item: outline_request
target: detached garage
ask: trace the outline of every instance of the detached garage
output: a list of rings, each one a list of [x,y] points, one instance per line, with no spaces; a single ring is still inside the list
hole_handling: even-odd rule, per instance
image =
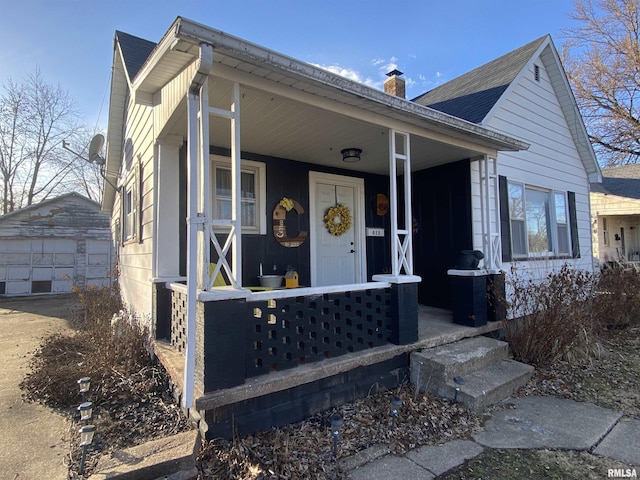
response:
[[[80,287],[88,285],[107,285],[110,281],[110,274],[113,258],[108,216],[100,214],[100,204],[76,193],[70,193],[0,216],[0,295],[20,295],[70,292],[74,284]]]

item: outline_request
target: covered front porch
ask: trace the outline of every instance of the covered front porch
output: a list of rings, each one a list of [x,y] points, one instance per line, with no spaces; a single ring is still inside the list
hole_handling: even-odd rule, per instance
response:
[[[420,346],[418,291],[424,279],[416,273],[414,237],[442,237],[446,228],[434,227],[414,209],[414,178],[428,178],[430,169],[456,164],[465,175],[453,179],[446,197],[454,203],[445,215],[465,226],[465,236],[453,236],[454,248],[479,248],[486,254],[482,266],[490,273],[500,268],[500,236],[496,156],[499,150],[516,150],[527,146],[514,139],[340,77],[180,18],[156,49],[167,61],[147,64],[136,79],[136,97],[152,103],[161,99],[154,117],[158,125],[154,165],[153,214],[153,324],[155,339],[168,340],[183,362],[181,388],[183,406],[209,411],[206,399],[234,389],[246,390],[254,379],[303,371],[330,372],[335,364],[342,374],[360,364],[364,367],[363,385],[382,370],[401,370],[408,365],[407,352]],[[283,274],[289,265],[299,273],[299,288],[255,291],[264,272]],[[327,227],[326,211],[341,204],[349,211],[350,227],[335,235]],[[421,257],[425,263],[444,254],[437,249]],[[160,355],[169,359],[165,343],[158,342]],[[358,151],[357,158],[343,155],[345,148]],[[456,192],[465,192],[464,200],[455,205]]]

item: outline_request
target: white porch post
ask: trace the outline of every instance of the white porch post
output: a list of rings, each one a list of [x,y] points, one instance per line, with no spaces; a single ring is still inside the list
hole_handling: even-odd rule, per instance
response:
[[[502,266],[501,263],[501,239],[500,232],[498,179],[496,158],[485,155],[478,160],[478,169],[481,205],[482,247],[485,255],[484,262],[485,268],[491,272],[500,270]]]
[[[223,268],[235,289],[242,289],[242,241],[241,210],[242,206],[241,199],[241,158],[240,135],[240,84],[234,81],[230,110],[213,107],[203,104],[204,111],[211,115],[229,120],[231,127],[231,153],[232,207],[230,220],[208,218],[209,232],[209,237],[218,255],[216,266],[204,290],[210,290],[218,274]],[[227,229],[228,233],[224,244],[220,243],[214,230],[215,227]],[[230,266],[226,258],[230,248],[232,248],[232,261]],[[210,189],[209,175],[207,170],[206,188]],[[207,144],[207,160],[208,158],[208,142]]]
[[[240,134],[240,92],[239,83],[234,82],[233,87],[233,96],[231,108],[232,115],[231,122],[231,154],[232,176],[232,223],[234,226],[235,235],[233,239],[232,266],[235,277],[235,282],[234,287],[239,288],[242,284],[242,215],[241,210],[242,206],[241,199],[241,157]]]
[[[390,187],[391,252],[392,250],[391,268],[393,276],[400,276],[404,269],[404,275],[413,275],[412,230],[411,175],[409,134],[390,129],[389,136]],[[398,173],[402,173],[404,178],[404,228],[400,228],[398,210]]]
[[[197,179],[199,192],[198,198],[200,215],[207,220],[211,218],[210,211],[210,172],[209,149],[209,116],[208,112],[209,104],[208,90],[209,82],[208,77],[204,81],[201,88],[199,103],[199,143],[198,147],[199,157],[199,174]],[[199,236],[201,242],[198,246],[198,288],[201,290],[207,290],[210,285],[209,270],[210,258],[211,228],[203,228]]]

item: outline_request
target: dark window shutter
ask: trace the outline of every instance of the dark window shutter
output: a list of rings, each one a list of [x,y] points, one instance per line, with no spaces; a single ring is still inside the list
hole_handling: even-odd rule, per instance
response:
[[[512,262],[511,234],[509,211],[508,192],[507,176],[499,176],[499,193],[500,215],[501,240],[502,260],[504,262]]]
[[[571,237],[572,251],[572,258],[580,258],[580,250],[578,234],[578,226],[576,209],[576,205],[575,192],[568,191],[568,196],[569,217]]]

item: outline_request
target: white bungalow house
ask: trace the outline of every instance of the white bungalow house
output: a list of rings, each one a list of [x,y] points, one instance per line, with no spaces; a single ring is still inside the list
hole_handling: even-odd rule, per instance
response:
[[[499,85],[488,86],[495,92],[489,114],[472,118],[440,108],[434,91],[414,101],[405,100],[402,73],[393,71],[382,92],[179,16],[158,44],[116,31],[107,142],[104,211],[112,214],[112,229],[120,240],[120,283],[125,304],[147,320],[161,350],[170,342],[175,355],[165,362],[184,365],[182,403],[203,418],[208,436],[229,435],[232,424],[241,433],[300,418],[365,393],[373,381],[395,387],[403,378],[388,372],[407,368],[409,347],[418,339],[418,303],[452,308],[452,294],[447,271],[456,267],[461,249],[480,250],[486,254],[480,264],[483,274],[498,274],[513,258],[533,263],[542,258],[590,265],[588,182],[600,175],[556,52],[547,36],[520,54]],[[261,290],[259,277],[296,270],[298,288]],[[327,358],[352,357],[351,367],[328,376]],[[256,379],[276,374],[269,379],[283,387],[262,396]],[[393,345],[406,345],[398,355],[376,362],[377,354]],[[238,395],[233,408],[220,408],[220,391]],[[306,377],[278,377],[284,370],[314,372]],[[512,218],[505,217],[507,185],[510,193]],[[548,223],[532,231],[533,218]],[[544,232],[548,236],[545,248],[536,243]]]
[[[624,262],[631,262],[635,265],[640,265],[640,165],[634,164],[624,166],[604,169],[602,183],[592,185],[591,202],[593,229],[593,240],[594,254],[600,265],[613,264]]]

